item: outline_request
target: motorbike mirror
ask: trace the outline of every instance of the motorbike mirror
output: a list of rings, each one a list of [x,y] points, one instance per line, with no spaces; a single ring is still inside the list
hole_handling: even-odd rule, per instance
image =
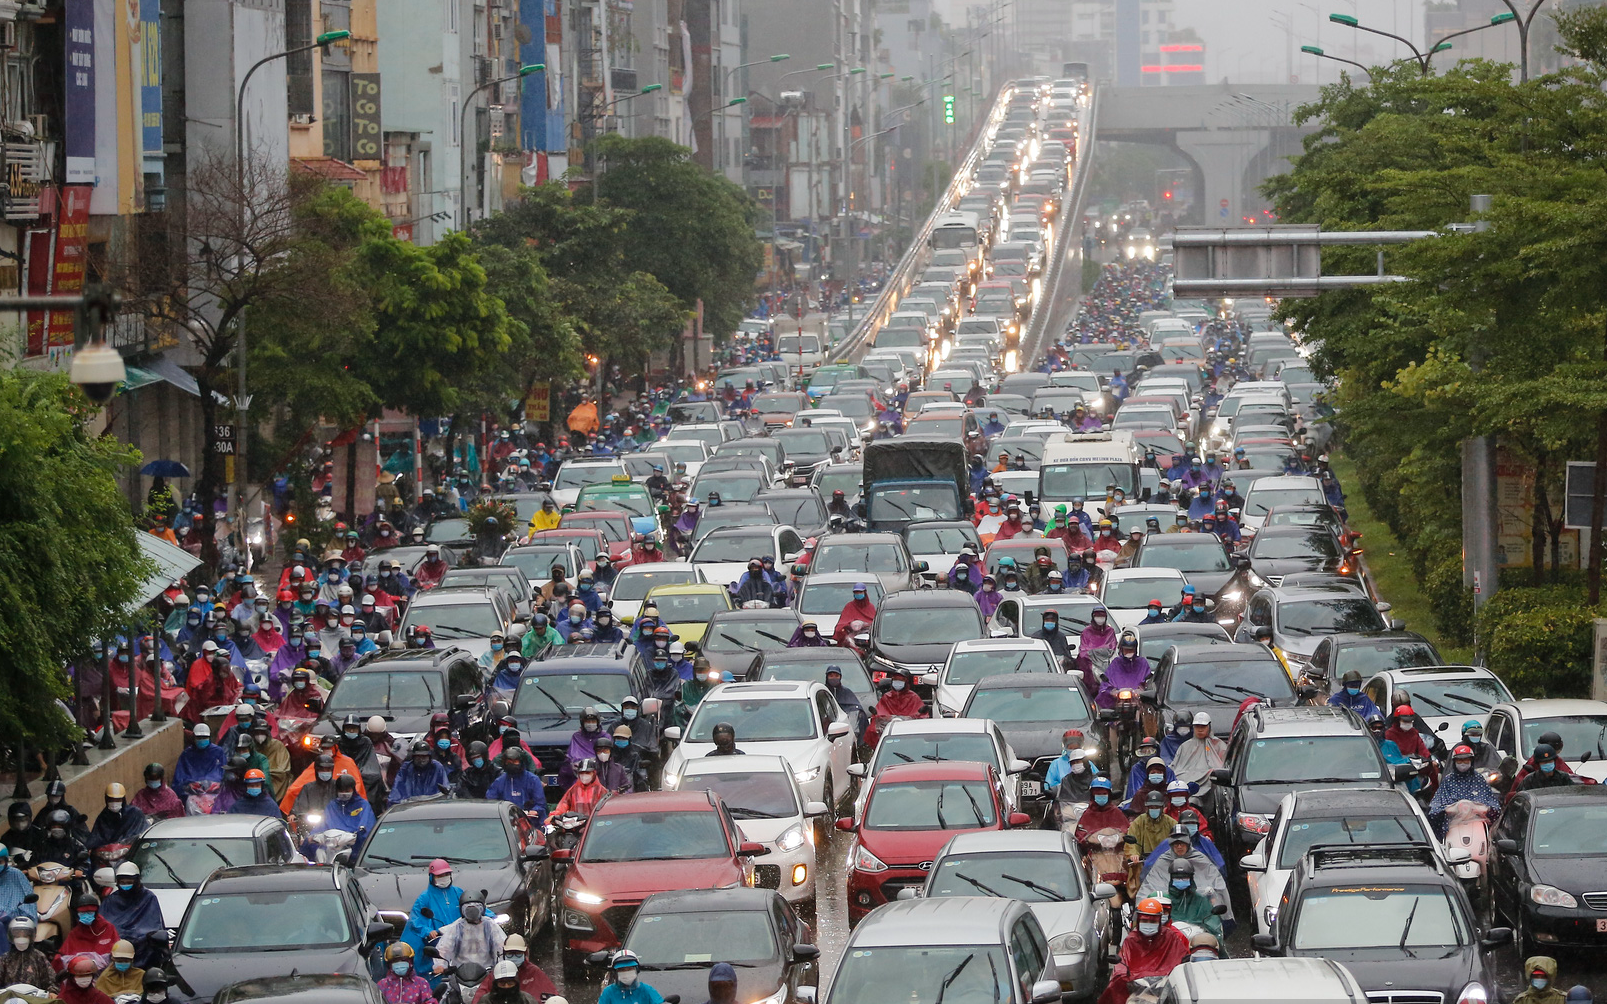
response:
[[[930,570],[930,565],[927,561],[922,560],[914,562],[914,571],[923,573]]]
[[[1246,569],[1250,567],[1250,561],[1248,557],[1243,555],[1234,555],[1231,560],[1234,567],[1238,569]]]
[[[429,958],[436,959],[441,959],[441,952],[433,945],[425,945],[422,950],[424,955]]]
[[[477,694],[458,694],[454,700],[454,710],[460,710],[466,709],[472,707],[478,698]]]
[[[1391,618],[1388,623],[1391,630],[1403,630],[1406,628],[1406,624],[1404,620],[1399,618]]]
[[[1226,904],[1215,904],[1212,909],[1212,914],[1216,916],[1225,916],[1227,912],[1228,908]]]
[[[853,636],[853,641],[855,645],[864,648],[870,646],[870,636],[869,632],[863,632]]]
[[[609,962],[612,952],[608,950],[602,950],[591,953],[586,956],[586,960],[589,964],[596,965],[605,965]]]
[[[681,996],[678,994],[672,994],[664,997],[665,1004],[681,1004]]]
[[[1275,940],[1273,936],[1268,934],[1256,934],[1252,936],[1252,946],[1258,951],[1271,953],[1275,948]]]
[[[521,860],[533,862],[550,858],[552,851],[546,844],[532,844],[526,846],[521,853]]]
[[[38,894],[31,893],[23,898],[22,902],[26,904],[36,904],[39,899]]]
[[[848,832],[852,832],[854,828],[854,823],[852,817],[841,817],[836,820],[834,825],[837,830]]]
[[[1125,834],[1123,837],[1123,842],[1137,845],[1138,841],[1136,836],[1132,834]]]
[[[426,906],[420,908],[420,914],[426,919],[434,920],[434,915],[432,909]]]
[[[811,944],[797,944],[792,947],[791,954],[793,960],[798,962],[807,961],[813,961],[819,957],[819,950],[818,946]]]
[[[381,920],[373,920],[367,925],[365,933],[368,941],[372,943],[384,938],[389,938],[395,935],[395,927],[389,921]]]
[[[648,716],[655,716],[661,713],[663,706],[662,699],[650,697],[642,700],[640,709],[642,714]]]
[[[808,574],[808,565],[804,564],[796,563],[791,566],[791,572],[794,576],[803,577]]]

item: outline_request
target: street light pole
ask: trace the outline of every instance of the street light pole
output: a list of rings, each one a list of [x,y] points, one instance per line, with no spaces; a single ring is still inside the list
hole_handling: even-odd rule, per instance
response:
[[[1321,47],[1310,45],[1302,45],[1301,51],[1308,54],[1353,66],[1368,74],[1369,80],[1371,76],[1371,70],[1360,62],[1326,53]]]
[[[466,129],[466,118],[476,96],[489,88],[539,72],[546,71],[545,64],[538,63],[522,66],[516,73],[489,80],[470,91],[460,110],[460,140],[466,148],[469,144]],[[469,172],[460,168],[460,209],[461,217],[459,229],[465,231],[470,220],[468,204],[468,184]],[[477,149],[477,136],[475,144]]]
[[[765,59],[752,61],[739,64],[726,70],[722,83],[722,94],[729,96],[732,79],[738,71],[757,65],[769,63],[777,63],[790,59],[790,53],[780,53],[770,56]],[[724,157],[726,136],[725,129],[725,121],[722,117],[720,132],[721,156]],[[744,183],[746,180],[746,172],[744,172]]]
[[[243,262],[247,243],[249,217],[248,194],[246,190],[244,100],[249,82],[256,71],[267,63],[305,52],[324,48],[351,35],[350,30],[337,30],[320,34],[309,44],[295,47],[263,57],[251,66],[241,80],[236,92],[235,142],[235,196],[238,201],[239,252]],[[236,313],[236,355],[237,389],[235,404],[237,419],[237,434],[235,438],[235,488],[238,499],[239,532],[243,535],[246,531],[247,513],[246,509],[248,440],[246,421],[250,401],[247,391],[247,340],[243,309]]]
[[[1355,15],[1329,14],[1330,22],[1390,38],[1405,44],[1411,51],[1422,75],[1429,75],[1432,56],[1438,52],[1451,49],[1449,39],[1518,20],[1515,13],[1506,13],[1493,16],[1488,23],[1461,30],[1444,36],[1426,51],[1421,50],[1406,37],[1360,24]],[[1520,44],[1526,44],[1527,24],[1520,21]],[[1532,14],[1544,0],[1538,0]],[[1304,51],[1311,51],[1311,47],[1302,47]],[[1317,55],[1325,55],[1318,50]]]
[[[1529,78],[1528,47],[1528,33],[1532,21],[1546,0],[1534,0],[1526,13],[1520,14],[1517,6],[1510,0],[1502,0],[1512,16],[1497,15],[1501,23],[1514,22],[1517,26],[1520,38],[1520,82],[1527,82]],[[1496,18],[1492,18],[1492,23],[1498,23]]]

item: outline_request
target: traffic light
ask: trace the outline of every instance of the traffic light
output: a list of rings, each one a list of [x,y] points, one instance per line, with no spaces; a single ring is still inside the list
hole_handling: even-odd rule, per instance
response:
[[[943,114],[945,124],[953,124],[955,121],[955,99],[953,95],[945,95],[943,98]]]
[[[1164,191],[1163,196],[1163,200],[1169,202],[1173,199],[1173,192],[1169,189]]]

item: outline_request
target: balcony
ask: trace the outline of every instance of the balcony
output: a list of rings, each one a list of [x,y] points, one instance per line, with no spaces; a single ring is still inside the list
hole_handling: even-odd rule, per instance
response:
[[[36,219],[42,214],[42,200],[49,177],[50,159],[46,144],[35,141],[9,141],[4,143],[5,173],[9,194],[4,204],[4,216],[7,221],[18,221]]]
[[[753,168],[748,171],[748,182],[751,187],[772,187],[784,185],[786,181],[786,172],[781,170]]]

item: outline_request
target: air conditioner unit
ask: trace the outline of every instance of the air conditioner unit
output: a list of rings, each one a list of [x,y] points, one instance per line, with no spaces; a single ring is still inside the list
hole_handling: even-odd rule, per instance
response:
[[[315,117],[309,113],[299,113],[290,115],[290,122],[295,125],[302,126],[309,126],[314,123]]]
[[[13,21],[0,22],[0,48],[9,51],[14,51],[18,48],[17,33],[17,23]]]
[[[27,115],[28,122],[31,122],[34,128],[34,139],[42,140],[50,136],[49,123],[49,116],[42,114]]]

